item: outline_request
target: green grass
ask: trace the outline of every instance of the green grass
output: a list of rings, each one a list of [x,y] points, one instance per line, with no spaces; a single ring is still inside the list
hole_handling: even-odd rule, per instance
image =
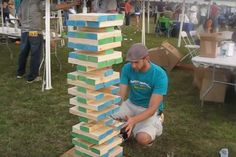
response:
[[[55,157],[60,155],[72,147],[71,132],[72,126],[80,121],[77,117],[69,114],[69,96],[67,93],[66,77],[68,72],[74,71],[75,67],[67,63],[67,57],[70,50],[62,47],[59,51],[59,56],[63,65],[61,73],[58,69],[54,55],[52,55],[52,83],[53,89],[48,91],[41,92],[41,83],[26,84],[25,79],[18,80],[14,77],[17,66],[17,55],[20,49],[13,44],[11,44],[14,54],[14,59],[10,60],[8,51],[5,46],[1,46],[0,55],[0,74],[1,72],[0,82],[0,157]],[[210,157],[217,156],[221,147],[225,147],[229,148],[230,156],[236,156],[236,105],[235,94],[230,94],[225,104],[207,103],[201,109],[199,98],[199,91],[192,86],[193,73],[191,72],[175,69],[169,73],[169,90],[168,94],[165,98],[166,109],[165,110],[165,119],[163,135],[157,139],[152,147],[145,148],[139,145],[132,139],[122,144],[124,148],[125,157],[164,157],[173,153],[175,157]],[[121,49],[119,48],[124,54],[124,58],[127,51],[131,44],[141,41],[141,33],[132,34],[136,30],[132,27],[123,27],[123,38],[129,39],[123,41]],[[161,37],[157,37],[153,34],[146,35],[147,48],[151,48],[159,46],[167,38]],[[176,44],[176,39],[169,37],[168,42]],[[122,64],[113,67],[119,71]],[[187,52],[182,47],[180,51],[185,54]]]

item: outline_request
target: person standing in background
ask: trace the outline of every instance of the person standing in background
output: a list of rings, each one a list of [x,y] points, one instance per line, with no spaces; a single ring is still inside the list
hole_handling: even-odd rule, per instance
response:
[[[125,25],[128,26],[130,25],[130,16],[132,7],[131,2],[131,0],[127,0],[125,3]]]
[[[140,25],[140,19],[141,11],[140,13],[141,9],[141,4],[140,0],[136,0],[135,3],[135,10],[136,24],[137,30],[139,30],[141,26]]]
[[[204,3],[202,6],[201,4],[200,11],[200,24],[204,24],[206,20],[207,14],[207,7]]]
[[[210,17],[213,21],[214,28],[217,33],[219,30],[218,18],[220,10],[220,9],[216,3],[214,1],[210,9]]]
[[[10,13],[9,4],[9,0],[4,0],[2,1],[3,11],[3,21],[5,25],[6,23],[6,18],[10,24],[11,23],[10,18]]]
[[[189,18],[191,23],[193,23],[195,27],[198,25],[198,20],[197,16],[198,12],[198,6],[196,0],[192,6],[191,5],[190,12],[190,17]]]
[[[39,72],[39,68],[42,50],[43,41],[43,37],[42,33],[44,20],[43,21],[43,16],[45,12],[45,1],[41,0],[22,0],[20,5],[18,14],[19,20],[21,24],[21,40],[20,51],[18,59],[17,78],[18,79],[22,79],[25,73],[26,69],[26,65],[29,54],[30,54],[30,67],[29,72],[26,78],[27,79],[27,83],[31,83],[42,80],[38,76]],[[80,1],[79,1],[74,2],[69,4],[65,3],[51,5],[51,9],[54,10],[66,9],[75,5],[79,5]]]

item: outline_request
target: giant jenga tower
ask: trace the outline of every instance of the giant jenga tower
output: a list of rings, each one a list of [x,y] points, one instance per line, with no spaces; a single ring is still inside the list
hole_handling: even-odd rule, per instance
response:
[[[123,15],[119,14],[101,14],[90,13],[86,14],[78,14],[70,15],[66,25],[74,27],[72,31],[68,31],[68,47],[76,49],[74,52],[70,52],[68,60],[69,63],[76,65],[76,71],[67,74],[68,84],[75,86],[68,89],[68,93],[74,96],[74,97],[70,99],[70,104],[75,105],[69,109],[71,113],[79,117],[80,122],[72,127],[72,134],[73,138],[72,141],[75,146],[75,153],[77,156],[106,157],[118,157],[123,155],[123,148],[119,146],[123,140],[118,136],[123,123],[113,120],[110,116],[119,110],[119,106],[115,104],[120,102],[121,98],[116,95],[120,89],[116,86],[120,80],[119,72],[115,72],[111,67],[112,65],[122,63],[122,53],[118,51],[114,51],[114,48],[121,46],[122,36],[120,30],[115,30],[114,26],[121,26],[123,23]]]

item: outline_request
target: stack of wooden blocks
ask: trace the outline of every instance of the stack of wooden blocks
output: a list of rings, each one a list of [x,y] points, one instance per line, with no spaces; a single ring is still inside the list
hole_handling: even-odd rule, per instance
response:
[[[119,91],[119,87],[115,86],[119,83],[120,79],[119,72],[115,72],[111,67],[112,65],[121,63],[123,61],[122,57],[122,53],[118,51],[114,51],[114,48],[121,47],[122,35],[120,30],[115,30],[115,26],[121,26],[123,23],[123,15],[119,14],[101,14],[90,13],[86,14],[78,14],[70,15],[66,25],[73,27],[73,30],[68,32],[68,47],[76,49],[74,52],[70,52],[68,62],[76,65],[76,71],[67,74],[67,80],[68,84],[75,86],[68,89],[68,94],[75,96],[70,99],[70,104],[74,106],[70,108],[70,113],[79,116],[80,123],[77,124],[72,127],[73,144],[75,145],[75,153],[77,156],[106,157],[118,157],[123,155],[123,149],[120,145],[122,142],[122,138],[118,136],[122,127],[123,123],[117,121],[111,118],[110,116],[119,110],[119,106],[115,104],[120,102],[121,98],[116,95]]]

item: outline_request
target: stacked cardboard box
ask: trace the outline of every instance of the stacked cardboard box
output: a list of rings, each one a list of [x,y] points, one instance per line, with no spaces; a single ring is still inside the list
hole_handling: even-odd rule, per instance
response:
[[[119,72],[115,72],[111,67],[111,66],[122,62],[122,53],[118,51],[114,51],[114,48],[121,46],[122,35],[120,30],[115,30],[113,27],[123,25],[123,15],[117,14],[98,14],[91,13],[87,14],[78,14],[70,15],[67,24],[74,27],[74,30],[68,32],[68,47],[75,49],[77,50],[69,53],[68,62],[76,65],[76,71],[67,74],[68,85],[69,84],[74,86],[68,89],[68,93],[74,96],[74,97],[70,99],[70,104],[73,105],[70,109],[70,113],[79,116],[80,123],[77,124],[72,127],[73,144],[75,145],[75,154],[79,156],[90,156],[94,157],[107,156],[122,156],[123,148],[119,146],[123,140],[118,136],[123,123],[114,120],[109,116],[119,111],[119,106],[115,105],[120,102],[121,98],[116,95],[120,89],[115,85],[119,83],[120,79]]]
[[[212,69],[208,68],[196,68],[194,72],[194,78],[193,83],[200,91],[200,100],[202,100],[202,97],[204,93],[210,86],[213,80]],[[218,84],[216,83],[207,95],[204,97],[204,101],[215,102],[221,103],[224,102],[226,94],[227,86],[226,84]],[[230,71],[225,70],[221,69],[216,69],[215,74],[215,80],[219,81],[228,82],[230,81]]]
[[[154,63],[164,68],[165,70],[170,71],[175,67],[178,62],[179,64],[179,62],[182,57],[181,53],[177,50],[174,46],[167,42],[163,42],[160,47],[149,49],[149,52],[150,60]]]

